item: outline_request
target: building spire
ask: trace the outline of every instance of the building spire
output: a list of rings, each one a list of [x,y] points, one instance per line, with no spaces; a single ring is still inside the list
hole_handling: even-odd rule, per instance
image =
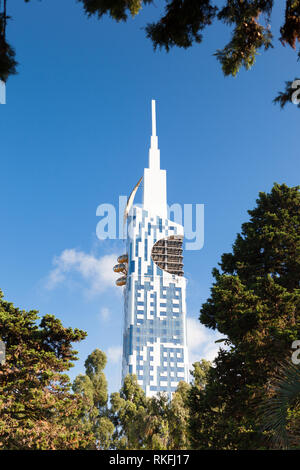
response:
[[[152,137],[155,137],[156,135],[156,104],[155,100],[152,100]]]
[[[151,143],[149,153],[149,168],[154,168],[159,169],[160,167],[160,156],[158,148],[158,138],[156,134],[156,103],[153,99],[151,103],[152,107],[152,130]]]
[[[156,134],[156,103],[153,99],[151,103],[152,111],[152,128],[151,143],[149,151],[149,168],[145,168],[144,173],[144,182],[143,201],[144,209],[149,210],[151,214],[162,216],[163,218],[167,218],[167,209],[166,186],[166,171],[160,169],[160,151],[158,147],[158,138]]]

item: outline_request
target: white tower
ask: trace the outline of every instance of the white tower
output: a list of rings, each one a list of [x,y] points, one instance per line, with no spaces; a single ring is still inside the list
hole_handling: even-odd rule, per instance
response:
[[[166,170],[160,170],[160,151],[158,148],[158,138],[156,135],[156,118],[155,101],[152,99],[152,128],[151,145],[149,151],[149,168],[144,168],[144,182],[143,205],[144,209],[147,210],[155,215],[158,215],[164,218],[167,218],[167,204],[166,181]]]
[[[167,219],[166,171],[160,169],[160,154],[156,132],[155,100],[152,100],[152,133],[149,154],[149,168],[144,169],[144,182],[143,207],[133,206],[129,213],[128,224],[127,253],[118,258],[119,264],[114,267],[115,271],[123,273],[123,277],[117,281],[117,285],[125,285],[124,296],[124,304],[123,371],[123,378],[129,373],[137,375],[138,382],[144,389],[147,396],[152,396],[160,392],[166,392],[171,398],[180,380],[188,381],[188,358],[186,334],[186,280],[183,276],[182,242],[184,233],[182,226]]]

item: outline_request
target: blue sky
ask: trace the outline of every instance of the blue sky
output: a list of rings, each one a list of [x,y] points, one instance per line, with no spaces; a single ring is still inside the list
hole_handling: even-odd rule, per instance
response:
[[[167,169],[169,203],[205,203],[205,245],[201,251],[186,251],[185,256],[185,272],[188,279],[187,306],[191,329],[190,342],[193,360],[211,356],[216,348],[214,335],[199,324],[197,319],[201,305],[208,297],[212,281],[211,271],[218,263],[223,252],[229,251],[241,224],[248,218],[247,210],[253,207],[259,191],[269,191],[274,181],[296,186],[299,182],[299,110],[292,104],[282,111],[271,103],[277,91],[284,88],[284,81],[296,77],[299,66],[294,50],[281,46],[277,38],[283,12],[283,2],[277,2],[273,17],[275,48],[259,56],[255,67],[249,72],[242,71],[236,78],[225,78],[213,53],[230,39],[230,29],[220,24],[206,29],[204,42],[186,51],[175,49],[169,53],[154,51],[142,28],[148,21],[159,17],[160,7],[146,7],[135,19],[118,25],[107,18],[100,21],[86,18],[80,4],[73,0],[31,1],[28,5],[20,0],[9,4],[9,13],[13,18],[8,27],[8,39],[16,49],[20,73],[8,81],[7,88],[7,105],[0,105],[1,165],[0,203],[1,207],[0,257],[0,286],[8,300],[25,309],[36,308],[43,314],[54,313],[67,326],[80,327],[88,332],[88,338],[77,346],[80,359],[70,373],[71,377],[82,371],[85,358],[96,347],[107,351],[109,359],[106,370],[110,391],[118,390],[121,370],[119,356],[122,339],[122,298],[120,290],[114,287],[109,263],[125,250],[122,241],[98,241],[96,235],[96,207],[104,202],[117,205],[119,195],[128,195],[147,163],[151,129],[150,100],[157,99],[157,126],[162,167]],[[50,286],[49,279],[54,269],[61,276]]]

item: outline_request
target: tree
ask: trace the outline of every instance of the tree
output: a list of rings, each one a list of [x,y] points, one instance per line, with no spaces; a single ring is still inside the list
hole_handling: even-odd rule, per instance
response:
[[[18,309],[11,303],[4,301],[2,292],[0,292],[0,336],[6,347],[6,362],[0,365],[0,449],[74,449],[86,447],[90,441],[90,437],[84,433],[78,420],[83,406],[81,398],[71,393],[71,386],[68,376],[62,372],[69,370],[72,365],[77,353],[72,347],[72,343],[80,341],[85,338],[86,333],[77,329],[65,328],[58,319],[51,315],[45,315],[38,324],[38,312],[33,310],[27,311]]]
[[[212,365],[210,361],[203,359],[202,360],[193,364],[193,369],[191,372],[191,374],[193,378],[192,385],[201,388],[199,389],[204,389],[207,383],[209,372]]]
[[[196,391],[191,412],[194,420],[198,421],[198,430],[194,424],[193,446],[197,448],[256,449],[271,445],[264,437],[269,433],[262,430],[261,414],[257,412],[262,399],[272,398],[273,391],[270,384],[278,372],[280,364],[284,358],[290,356],[291,345],[300,335],[300,198],[299,187],[290,188],[276,183],[269,194],[260,193],[254,210],[249,211],[250,221],[242,225],[242,232],[237,237],[233,247],[233,252],[223,254],[220,265],[222,272],[214,268],[213,274],[215,278],[210,297],[201,309],[200,321],[209,328],[216,329],[226,336],[229,349],[220,351],[209,373],[205,390]]]
[[[189,419],[189,410],[188,401],[189,385],[184,382],[180,382],[171,400],[163,393],[153,397],[146,397],[144,392],[138,384],[137,379],[135,375],[128,375],[124,380],[120,393],[113,393],[111,396],[111,418],[115,425],[114,447],[118,449],[135,450],[177,450],[189,448],[189,437],[188,433]]]
[[[6,13],[6,0],[4,2],[4,8],[3,12],[0,12],[0,79],[5,83],[10,75],[16,74],[16,69],[17,63],[15,59],[15,52],[13,48],[7,43],[6,38],[6,26],[8,17]]]
[[[108,416],[107,401],[108,403],[107,382],[103,371],[107,361],[105,353],[96,348],[88,357],[85,363],[86,374],[77,376],[73,384],[73,389],[75,393],[81,395],[84,401],[84,406],[81,417],[82,423],[87,433],[93,435],[95,440],[92,446],[97,449],[109,449],[111,445],[111,440],[114,430],[114,426]]]
[[[146,409],[148,400],[146,397],[144,392],[138,384],[136,375],[127,375],[119,394],[118,392],[111,394],[110,398],[111,406],[110,412],[112,421],[115,426],[114,445],[117,449],[136,450],[144,448],[145,430],[145,421],[147,414]]]
[[[184,450],[190,448],[190,435],[189,431],[190,411],[189,397],[191,386],[182,380],[178,385],[176,391],[173,395],[171,403],[170,402],[169,421],[170,437],[169,450]]]
[[[168,0],[161,18],[156,22],[145,25],[146,36],[152,41],[154,48],[163,48],[168,51],[173,47],[188,48],[195,43],[201,43],[203,36],[203,30],[215,20],[219,20],[232,28],[232,36],[229,42],[223,49],[217,50],[215,54],[222,67],[224,74],[235,76],[242,67],[249,69],[253,66],[256,57],[262,49],[266,50],[273,46],[272,42],[273,36],[271,32],[271,14],[275,0],[224,0],[222,6],[216,6],[212,0]],[[133,17],[139,13],[143,6],[154,3],[154,0],[116,0],[112,1],[102,0],[78,0],[83,6],[85,13],[89,16],[96,16],[101,19],[105,14],[117,21],[127,21],[129,16]],[[283,45],[288,45],[295,50],[300,37],[300,0],[286,0],[285,7],[285,14],[280,31],[280,40]],[[4,0],[4,8],[2,14],[2,27],[0,31],[0,78],[5,81],[11,74],[15,73],[16,64],[14,51],[5,41],[5,28],[8,17],[6,13],[6,0]],[[280,100],[281,92],[275,101],[283,104]]]
[[[145,431],[144,448],[151,450],[167,450],[171,449],[171,433],[170,424],[171,406],[168,397],[164,394],[159,394],[156,396],[147,399],[146,414],[144,422],[145,426]]]
[[[202,32],[215,18],[233,27],[233,32],[231,40],[222,50],[218,50],[215,54],[220,62],[225,75],[235,75],[243,65],[247,70],[252,66],[259,49],[272,47],[272,36],[270,28],[270,18],[274,2],[273,0],[228,0],[219,8],[209,0],[173,0],[166,2],[165,13],[158,22],[146,25],[147,36],[152,40],[155,48],[159,47],[168,50],[174,46],[186,48],[191,47],[194,42],[200,43],[202,39]],[[97,15],[100,19],[103,15],[108,14],[117,21],[126,21],[129,15],[134,16],[139,12],[143,4],[150,4],[154,0],[118,0],[112,3],[104,0],[80,0],[83,4],[85,11],[88,15]],[[287,44],[296,49],[296,43],[300,38],[300,0],[287,0],[286,5],[284,22],[280,30],[280,39],[283,44]]]
[[[300,367],[292,363],[288,362],[282,364],[278,375],[273,381],[272,385],[273,394],[272,398],[263,402],[262,407],[262,419],[264,428],[273,431],[272,439],[276,447],[287,449],[300,449]]]

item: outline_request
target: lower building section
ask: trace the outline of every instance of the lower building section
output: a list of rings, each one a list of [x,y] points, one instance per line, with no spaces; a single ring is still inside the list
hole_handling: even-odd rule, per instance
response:
[[[176,238],[182,227],[170,221],[152,219],[145,210],[134,208],[133,214],[135,225],[132,238],[128,242],[128,268],[126,286],[124,290],[124,301],[125,317],[123,347],[123,365],[122,370],[123,378],[129,373],[137,375],[138,382],[149,397],[161,392],[167,393],[170,398],[176,389],[179,382],[183,380],[188,382],[188,358],[186,334],[186,280],[183,276],[181,248],[181,241]],[[156,243],[156,248],[152,253],[152,249]],[[165,239],[172,240],[165,243]]]

